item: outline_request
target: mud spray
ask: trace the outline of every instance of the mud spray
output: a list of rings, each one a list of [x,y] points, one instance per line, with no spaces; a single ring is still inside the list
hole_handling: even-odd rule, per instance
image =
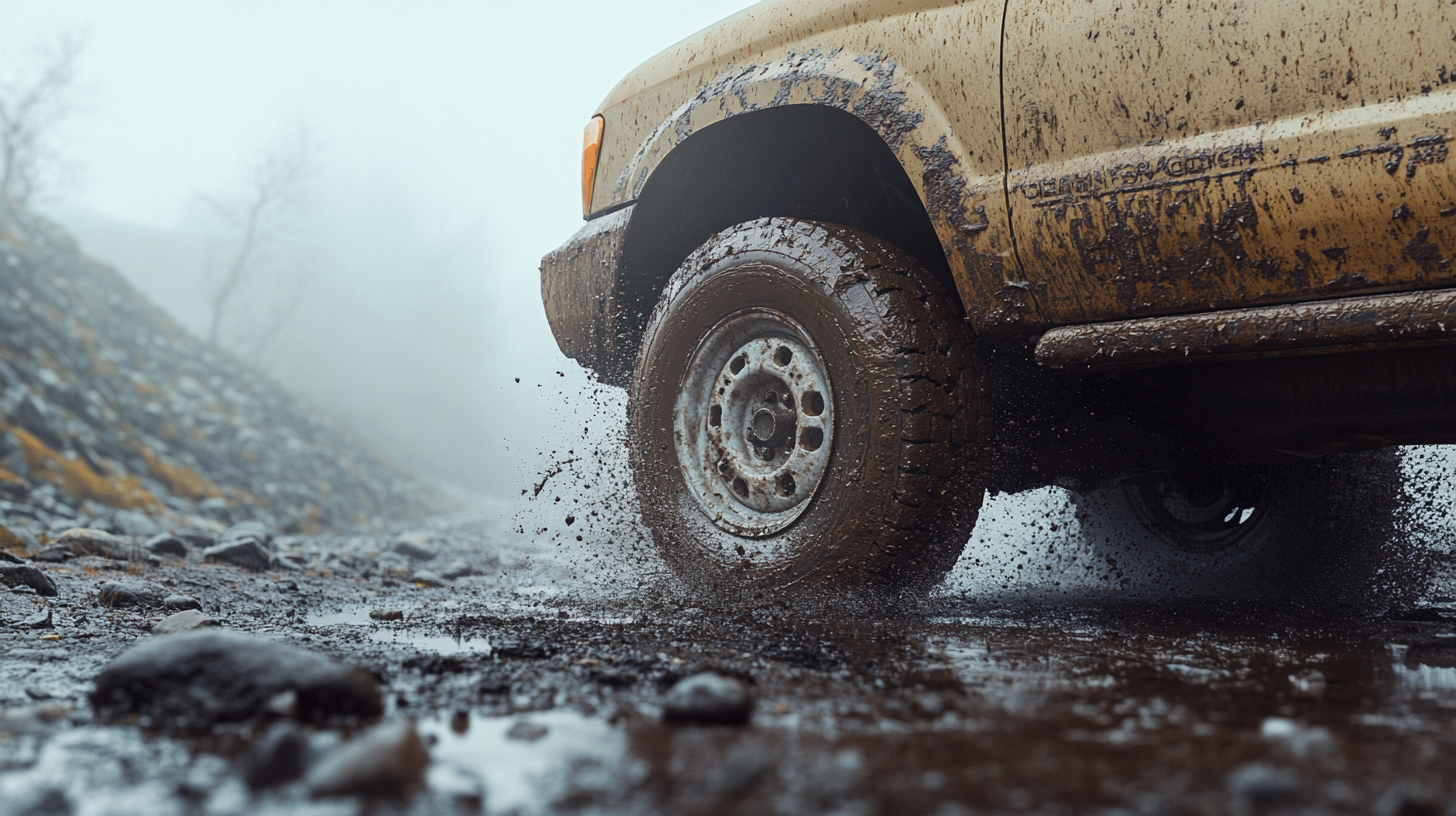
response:
[[[580,429],[527,461],[511,518],[512,534],[551,551],[536,558],[554,560],[564,569],[552,585],[551,607],[577,609],[583,616],[635,617],[647,622],[685,609],[792,625],[792,621],[933,614],[1016,605],[1140,602],[1149,603],[1194,597],[1280,609],[1282,614],[1322,615],[1333,607],[1360,615],[1375,615],[1420,603],[1456,601],[1456,587],[1446,585],[1437,566],[1454,560],[1456,446],[1422,446],[1334,456],[1310,478],[1323,500],[1269,523],[1272,534],[1298,539],[1277,560],[1256,562],[1224,581],[1189,584],[1179,573],[1200,565],[1159,556],[1162,541],[1119,516],[1115,489],[1081,495],[1055,486],[986,497],[975,531],[952,572],[924,600],[876,607],[835,605],[828,599],[721,597],[710,595],[710,582],[686,581],[666,567],[641,520],[625,435],[627,392],[595,382],[574,370],[516,383],[517,388],[547,389],[556,427]]]

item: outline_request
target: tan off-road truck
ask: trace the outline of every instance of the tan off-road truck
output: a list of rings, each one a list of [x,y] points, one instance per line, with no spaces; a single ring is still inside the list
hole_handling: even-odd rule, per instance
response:
[[[1093,545],[1111,571],[1218,590],[1263,585],[1334,546],[1355,499],[1391,495],[1392,444],[1456,442],[1456,183],[1447,157],[1456,108],[1456,6],[1449,2],[1135,0],[777,0],[756,5],[660,53],[616,85],[587,126],[582,172],[585,227],[542,263],[545,308],[563,353],[630,393],[628,445],[644,518],[668,562],[690,575],[764,593],[789,587],[919,589],[942,577],[964,549],[985,493],[1058,485],[1072,490]],[[1361,524],[1394,505],[1359,508]]]

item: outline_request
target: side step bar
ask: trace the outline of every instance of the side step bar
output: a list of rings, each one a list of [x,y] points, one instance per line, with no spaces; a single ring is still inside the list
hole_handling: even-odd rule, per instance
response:
[[[1360,350],[1387,349],[1456,343],[1456,288],[1356,297],[1252,308],[1061,327],[1047,331],[1035,345],[1037,363],[1046,368],[1071,371],[1127,370],[1183,363],[1323,354]]]

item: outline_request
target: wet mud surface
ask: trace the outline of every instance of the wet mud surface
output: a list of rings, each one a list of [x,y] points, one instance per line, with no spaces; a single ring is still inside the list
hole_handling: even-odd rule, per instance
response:
[[[129,563],[94,557],[39,564],[58,588],[54,598],[13,590],[0,597],[0,813],[981,813],[1445,813],[1456,774],[1456,601],[1446,560],[1422,601],[1389,610],[1131,596],[1115,588],[946,586],[919,608],[826,618],[775,604],[703,605],[643,558],[624,572],[495,522],[440,521],[402,547],[393,536],[279,539],[276,568],[261,573],[202,561],[198,553]],[[310,724],[291,700],[271,699],[252,716],[197,729],[94,709],[90,699],[98,674],[126,649],[169,636],[149,633],[172,609],[98,605],[99,587],[105,582],[147,582],[164,593],[189,595],[219,628],[296,646],[372,675],[383,703],[382,728],[370,731],[370,716]],[[705,724],[664,717],[674,684],[707,671],[748,692],[752,708],[746,725]],[[349,746],[371,779],[406,779],[373,797],[351,793]]]

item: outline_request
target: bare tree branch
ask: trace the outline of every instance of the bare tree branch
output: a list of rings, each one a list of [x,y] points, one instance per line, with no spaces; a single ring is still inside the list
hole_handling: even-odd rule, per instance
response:
[[[300,130],[293,138],[279,142],[262,154],[252,171],[247,192],[228,202],[211,201],[215,211],[234,224],[237,231],[232,253],[220,277],[212,282],[208,294],[210,313],[208,342],[220,345],[226,325],[241,318],[236,313],[239,294],[245,286],[256,285],[287,295],[271,298],[263,314],[251,314],[252,337],[239,345],[252,347],[250,357],[260,357],[293,312],[302,293],[308,267],[297,263],[282,271],[277,262],[264,257],[286,239],[290,225],[316,174],[317,147],[307,132]],[[291,281],[265,280],[282,274],[291,277]]]
[[[77,60],[82,50],[82,41],[77,35],[61,35],[54,44],[40,59],[39,69],[31,76],[14,78],[0,83],[0,191],[22,206],[27,205],[37,193],[55,181],[54,174],[60,163],[51,143],[60,124],[73,113]]]

